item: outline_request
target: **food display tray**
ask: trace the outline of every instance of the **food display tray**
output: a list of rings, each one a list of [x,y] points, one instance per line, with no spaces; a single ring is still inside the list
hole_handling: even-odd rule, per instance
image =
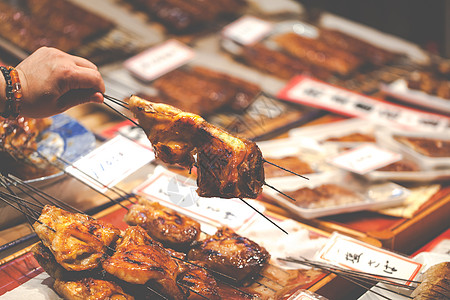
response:
[[[411,218],[402,218],[383,215],[376,212],[368,211],[364,211],[344,214],[314,219],[304,219],[293,213],[275,206],[270,209],[278,213],[314,227],[330,232],[336,231],[351,236],[359,238],[373,238],[381,242],[384,248],[399,252],[406,254],[411,254],[435,237],[443,231],[448,229],[450,224],[448,217],[450,214],[450,185],[445,185],[426,202],[421,207],[415,215]]]
[[[3,294],[16,288],[33,278],[44,272],[35,259],[30,251],[34,244],[0,260],[0,300]],[[347,291],[351,291],[349,284],[332,274],[322,274],[311,280],[305,277],[308,283],[303,285],[299,282],[299,288],[306,289],[321,294],[327,294],[331,295],[342,288],[342,286],[348,284]],[[120,206],[116,204],[101,211],[93,216],[115,226],[121,229],[125,229],[128,225],[122,221],[126,211]],[[326,237],[331,236],[328,232],[303,224],[299,224],[307,230],[311,236]],[[272,212],[266,212],[266,215],[277,222],[287,219],[285,217]],[[364,241],[376,246],[381,246],[380,242],[371,238],[363,238]],[[120,203],[123,205],[129,205],[128,201],[125,200]]]

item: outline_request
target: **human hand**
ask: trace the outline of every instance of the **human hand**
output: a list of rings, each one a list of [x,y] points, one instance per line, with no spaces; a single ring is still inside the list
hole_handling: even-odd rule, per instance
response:
[[[41,118],[46,117],[60,113],[76,105],[88,102],[93,102],[102,103],[105,90],[104,82],[96,66],[91,62],[83,58],[71,55],[54,48],[41,47],[15,67],[18,72],[22,88],[23,99],[21,106],[21,115],[34,118]]]

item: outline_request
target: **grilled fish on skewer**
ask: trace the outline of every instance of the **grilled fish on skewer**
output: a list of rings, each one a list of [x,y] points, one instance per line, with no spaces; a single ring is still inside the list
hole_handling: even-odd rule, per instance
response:
[[[255,198],[261,193],[264,180],[263,158],[261,152],[255,143],[247,140],[238,138],[208,123],[200,116],[182,111],[169,105],[154,103],[132,95],[129,101],[129,107],[139,121],[140,126],[144,129],[155,150],[158,157],[166,163],[175,164],[190,168],[194,165],[194,154],[198,155],[197,165],[198,169],[197,191],[200,196],[230,198],[238,197],[245,198]]]
[[[270,255],[265,249],[249,239],[241,236],[237,234],[229,228],[224,227],[219,229],[216,234],[198,242],[188,253],[188,259],[191,260],[204,262],[210,269],[223,273],[232,277],[239,282],[257,276],[261,270],[270,259]]]
[[[84,278],[76,281],[64,281],[56,279],[53,286],[59,295],[63,297],[67,300],[134,300],[135,298],[125,293],[119,285],[113,282],[99,279],[88,278]]]
[[[75,213],[71,213],[53,206],[47,205],[43,209],[41,215],[38,220],[33,226],[36,233],[46,247],[48,247],[55,257],[56,261],[67,270],[74,271],[90,270],[96,268],[104,257],[108,246],[118,239],[120,231],[109,224],[94,219],[86,215]]]
[[[170,296],[170,299],[184,299],[186,294],[177,286],[177,277],[182,270],[179,265],[161,245],[161,244],[155,241],[139,226],[128,227],[125,232],[122,239],[118,242],[115,253],[103,262],[102,266],[108,273],[126,282],[137,284],[149,284],[156,287],[161,290],[164,295]]]
[[[145,229],[148,234],[153,238],[162,243],[165,247],[169,247],[178,250],[183,250],[190,245],[193,241],[197,240],[200,234],[200,224],[196,221],[156,202],[140,201],[142,202],[132,205],[124,219],[127,224],[132,225],[138,225]]]

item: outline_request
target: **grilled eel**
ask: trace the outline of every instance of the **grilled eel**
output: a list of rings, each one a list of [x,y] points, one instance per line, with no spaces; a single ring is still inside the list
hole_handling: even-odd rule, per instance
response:
[[[193,154],[197,154],[197,193],[204,197],[212,197],[233,198],[238,197],[255,198],[261,193],[264,180],[263,160],[261,151],[254,142],[236,137],[223,130],[208,123],[198,115],[182,111],[170,105],[155,103],[142,99],[133,95],[129,100],[129,107],[146,133],[155,150],[157,156],[163,161],[170,164],[177,164],[191,169],[195,162]]]
[[[202,262],[211,269],[222,273],[234,278],[238,283],[256,277],[264,266],[268,263],[270,256],[266,249],[260,246],[256,243],[245,237],[239,235],[226,226],[218,230],[214,235],[196,243],[191,249],[188,254],[188,259]]]
[[[138,225],[145,229],[146,231],[151,237],[160,242],[166,247],[172,248],[181,251],[186,249],[190,244],[198,239],[200,234],[200,224],[196,221],[156,202],[151,202],[143,200],[138,203],[131,206],[128,212],[124,217],[124,221],[131,226]]]

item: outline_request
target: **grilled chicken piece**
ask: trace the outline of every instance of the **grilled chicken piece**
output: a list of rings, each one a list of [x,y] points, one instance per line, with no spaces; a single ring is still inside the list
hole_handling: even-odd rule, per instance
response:
[[[74,271],[90,270],[96,268],[104,257],[106,253],[106,247],[117,240],[120,231],[112,226],[101,221],[95,220],[87,215],[75,213],[71,213],[57,207],[46,205],[42,211],[41,215],[38,220],[33,226],[38,236],[46,247],[48,247],[53,254],[57,262],[67,270]]]
[[[121,287],[117,284],[109,281],[98,279],[88,278],[84,278],[76,281],[63,281],[59,279],[56,279],[53,286],[57,293],[65,299],[68,300],[133,300],[133,297],[125,293]]]
[[[78,280],[88,276],[88,272],[92,273],[92,271],[83,271],[79,272],[73,271],[69,271],[65,269],[59,264],[57,263],[53,254],[48,248],[44,246],[42,242],[37,243],[31,250],[35,259],[36,259],[39,264],[44,270],[47,273],[53,278],[65,281],[69,281]]]
[[[165,246],[179,250],[183,250],[196,240],[197,240],[200,234],[200,224],[196,221],[156,202],[151,202],[143,200],[138,204],[133,205],[125,216],[124,221],[130,225],[138,225],[145,229],[150,236],[160,242]]]
[[[188,269],[184,274],[180,275],[178,281],[183,287],[187,289],[186,293],[190,294],[187,299],[192,300],[208,299],[213,300],[221,299],[218,289],[217,283],[213,276],[204,268],[200,266],[202,262],[192,262],[196,265],[190,264],[185,264]]]
[[[178,262],[170,256],[169,252],[164,249],[160,243],[151,239],[144,229],[138,226],[128,227],[125,232],[122,239],[118,242],[115,253],[103,262],[103,267],[107,272],[124,281],[136,284],[149,284],[161,290],[161,293],[175,300],[185,298],[185,294],[177,285],[177,277],[181,270]]]
[[[197,167],[198,176],[197,181],[198,188],[197,192],[200,196],[229,198],[240,197],[255,198],[261,193],[264,176],[263,161],[261,152],[255,143],[247,140],[238,138],[208,123],[198,115],[184,112],[169,105],[153,103],[132,95],[129,101],[130,108],[144,129],[158,156],[162,161],[172,164],[178,163],[183,166],[191,168],[194,163],[194,153],[198,154]]]
[[[229,228],[224,227],[218,230],[215,235],[209,237],[197,243],[188,253],[188,259],[194,261],[199,261],[203,262],[211,269],[227,275],[235,279],[240,282],[257,276],[262,268],[266,265],[270,258],[270,254],[265,249],[249,239],[241,236],[237,234]]]

